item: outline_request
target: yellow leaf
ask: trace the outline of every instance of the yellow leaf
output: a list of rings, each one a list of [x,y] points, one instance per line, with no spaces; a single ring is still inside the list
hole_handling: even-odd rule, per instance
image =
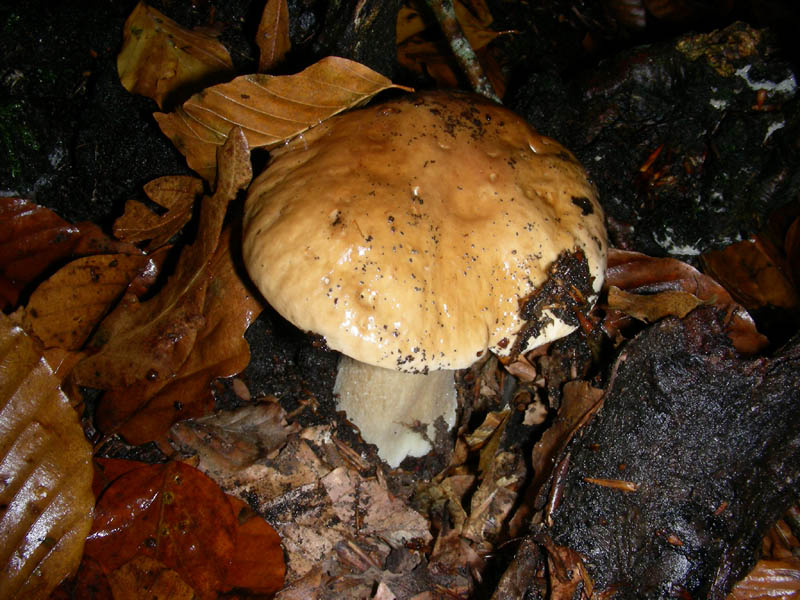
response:
[[[197,89],[210,79],[233,71],[232,61],[225,47],[214,37],[185,29],[156,10],[140,2],[129,16],[124,26],[123,45],[117,60],[117,67],[122,85],[130,92],[148,97],[156,101],[161,109],[174,90],[190,87]]]
[[[58,380],[22,329],[12,325],[8,317],[0,314],[0,454],[3,458],[3,484],[0,490],[0,600],[47,598],[54,587],[76,570],[82,555],[84,540],[91,527],[94,499],[91,488],[93,473],[91,462],[91,447],[85,438],[77,416],[58,386]]]
[[[194,96],[172,113],[158,113],[154,115],[161,129],[186,157],[189,166],[209,181],[214,181],[216,167],[216,148],[224,143],[233,126],[240,126],[250,148],[272,148],[302,133],[317,124],[343,111],[364,104],[379,92],[396,86],[387,78],[358,63],[340,57],[327,57],[294,75],[274,76],[259,74],[240,76],[228,83],[213,86]]]

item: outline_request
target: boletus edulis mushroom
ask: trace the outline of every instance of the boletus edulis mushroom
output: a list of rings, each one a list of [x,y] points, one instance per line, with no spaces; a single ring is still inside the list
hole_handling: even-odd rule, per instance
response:
[[[243,252],[249,274],[272,307],[300,329],[323,336],[329,347],[343,353],[335,386],[339,406],[389,465],[395,467],[407,456],[420,456],[430,451],[437,421],[446,428],[454,426],[457,404],[453,371],[469,367],[489,350],[505,361],[575,330],[579,314],[592,308],[603,281],[607,247],[603,215],[594,189],[576,158],[557,142],[536,133],[522,118],[501,106],[474,95],[451,92],[429,92],[404,97],[337,116],[318,125],[272,153],[266,170],[252,182],[245,205]]]

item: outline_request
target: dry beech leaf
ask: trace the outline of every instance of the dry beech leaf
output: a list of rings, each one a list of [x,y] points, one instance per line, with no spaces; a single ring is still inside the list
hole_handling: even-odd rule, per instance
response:
[[[753,354],[763,349],[768,343],[767,339],[757,331],[752,318],[742,306],[735,302],[726,289],[709,276],[705,275],[686,263],[672,258],[655,258],[636,252],[613,249],[609,249],[605,286],[606,290],[616,287],[629,293],[640,294],[656,294],[668,291],[679,291],[688,293],[724,312],[726,316],[726,332],[737,350],[745,354]]]
[[[190,167],[210,182],[214,180],[216,168],[216,147],[223,144],[232,126],[237,125],[243,130],[250,148],[270,148],[298,135],[335,114],[363,104],[382,91],[396,86],[387,78],[358,63],[340,57],[326,57],[296,75],[278,76],[255,74],[237,77],[230,82],[211,87],[195,95],[172,113],[158,113],[154,115],[162,131],[185,156]]]
[[[173,92],[189,88],[197,89],[213,78],[232,73],[233,66],[229,53],[219,41],[209,35],[185,29],[156,10],[140,1],[128,17],[123,29],[123,45],[117,60],[117,67],[122,85],[129,91],[155,100],[161,109]]]
[[[37,287],[32,294],[26,307],[24,322],[27,330],[32,331],[47,347],[58,347],[68,350],[79,350],[97,324],[138,275],[147,268],[150,259],[142,255],[118,254],[104,254],[83,257],[69,263]]]
[[[229,251],[230,233],[227,229],[220,241],[219,246],[207,269],[207,276],[211,283],[207,288],[201,313],[203,326],[197,330],[192,347],[185,360],[173,377],[167,380],[142,381],[130,387],[115,388],[102,397],[96,413],[96,422],[99,429],[105,433],[118,432],[133,444],[164,439],[171,425],[179,420],[206,414],[213,408],[212,381],[217,378],[235,376],[248,365],[250,360],[249,346],[244,338],[245,331],[261,311],[261,305],[238,276]]]
[[[158,294],[144,302],[131,301],[122,304],[101,322],[86,349],[96,352],[79,363],[73,371],[73,380],[81,385],[107,390],[127,387],[137,383],[163,386],[177,374],[194,346],[198,333],[205,325],[204,308],[210,277],[209,263],[216,252],[228,203],[235,197],[234,185],[246,185],[245,175],[250,169],[246,148],[224,155],[246,162],[246,166],[222,161],[221,166],[221,180],[229,182],[211,198],[203,198],[197,235],[193,244],[182,251],[172,275]],[[224,148],[244,144],[242,135],[233,135]]]
[[[86,223],[72,225],[48,209],[21,198],[0,198],[0,222],[4,223],[0,231],[0,309],[16,306],[23,290],[46,271],[63,262],[82,255],[106,253],[128,253],[141,254],[140,250],[129,244],[113,240],[105,235],[96,224]]]
[[[139,465],[121,475],[107,487],[97,503],[94,525],[86,543],[85,556],[101,564],[105,573],[113,573],[140,556],[153,558],[172,570],[202,598],[215,598],[221,593],[257,583],[258,591],[268,588],[279,589],[282,584],[283,560],[279,539],[267,524],[249,523],[253,519],[261,519],[249,513],[242,515],[242,505],[229,497],[210,479],[192,467],[178,462],[156,465]],[[260,558],[259,573],[243,575],[243,580],[238,579],[242,551]]]
[[[0,314],[0,454],[3,458],[3,484],[0,490],[0,562],[0,599],[21,598],[27,599],[44,598],[65,578],[75,572],[80,562],[85,537],[91,526],[94,498],[92,491],[91,447],[85,438],[76,414],[58,387],[58,380],[36,349],[32,340],[18,327],[12,325],[8,317]]]
[[[291,43],[289,35],[289,17],[287,0],[268,0],[263,11],[256,36],[256,42],[260,51],[258,72],[264,73],[273,69],[281,63],[291,47]]]
[[[149,240],[146,250],[151,251],[165,245],[191,219],[194,202],[203,192],[203,182],[195,177],[187,176],[166,176],[151,181],[144,186],[145,193],[154,202],[167,210],[162,214],[156,213],[141,202],[130,199],[126,204],[124,214],[114,222],[114,234],[118,239],[133,243]]]
[[[699,306],[704,304],[703,300],[687,292],[679,290],[668,290],[650,295],[628,293],[615,286],[610,286],[608,292],[608,307],[615,310],[619,310],[639,320],[651,323],[667,316],[675,316],[682,318]]]

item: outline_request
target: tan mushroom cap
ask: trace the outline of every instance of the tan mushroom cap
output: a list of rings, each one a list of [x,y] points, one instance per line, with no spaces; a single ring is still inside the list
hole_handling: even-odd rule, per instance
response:
[[[468,367],[488,349],[500,355],[508,355],[523,324],[519,308],[548,278],[547,270],[562,252],[581,252],[587,261],[594,295],[600,290],[605,269],[606,239],[602,211],[593,188],[576,159],[558,143],[535,132],[523,119],[503,107],[471,95],[431,91],[351,112],[322,123],[273,153],[268,168],[252,183],[246,203],[243,250],[248,272],[269,303],[296,327],[322,335],[329,346],[361,362],[409,372]],[[548,313],[547,325],[525,342],[524,351],[571,332],[575,327]]]

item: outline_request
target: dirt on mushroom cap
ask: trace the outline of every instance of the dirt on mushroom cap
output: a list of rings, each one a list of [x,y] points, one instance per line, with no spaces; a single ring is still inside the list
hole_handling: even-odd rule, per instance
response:
[[[600,290],[605,266],[606,240],[602,212],[592,185],[571,153],[556,142],[537,134],[522,118],[504,108],[476,96],[446,92],[428,92],[359,110],[328,120],[273,153],[268,169],[252,184],[246,205],[244,255],[250,275],[271,305],[299,328],[323,335],[329,346],[362,362],[410,372],[467,367],[488,349],[502,355],[510,354],[523,324],[519,306],[547,280],[549,268],[564,251],[585,255],[594,294]],[[552,314],[538,334],[527,339],[527,349],[569,333],[574,327]],[[586,307],[594,303],[594,295],[586,298]]]

